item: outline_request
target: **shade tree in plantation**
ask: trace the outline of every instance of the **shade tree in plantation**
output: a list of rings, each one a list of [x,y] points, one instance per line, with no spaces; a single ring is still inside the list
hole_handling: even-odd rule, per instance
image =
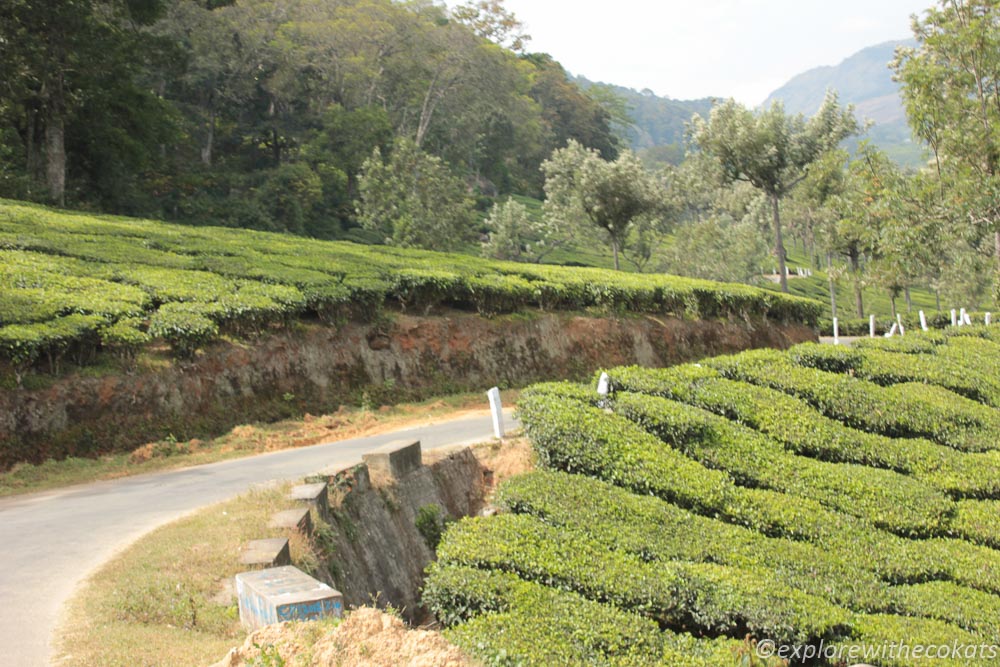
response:
[[[858,126],[851,107],[841,108],[835,93],[828,93],[822,105],[815,115],[808,119],[800,115],[788,115],[779,101],[766,110],[755,112],[732,99],[715,105],[707,120],[698,115],[693,116],[691,128],[693,141],[697,148],[714,158],[721,169],[723,179],[728,182],[745,181],[766,195],[771,207],[774,239],[774,252],[779,268],[782,291],[788,292],[785,257],[780,214],[780,201],[807,176],[809,167],[829,151],[834,150],[843,139],[857,132]]]
[[[996,265],[1000,269],[1000,89],[997,84],[1000,79],[1000,6],[992,0],[943,0],[912,20],[912,29],[918,43],[916,47],[901,47],[892,66],[900,83],[908,118],[914,133],[932,148],[939,170],[951,172],[955,185],[963,189],[962,209],[968,218],[992,235]]]
[[[571,140],[565,148],[557,149],[541,167],[545,177],[545,215],[564,225],[571,225],[573,220],[584,220],[601,233],[612,248],[615,270],[620,269],[620,258],[623,254],[640,268],[649,260],[652,252],[651,236],[662,229],[669,214],[669,203],[665,185],[659,177],[645,169],[641,161],[630,151],[625,151],[614,161],[604,160],[596,150],[584,148],[580,143]]]
[[[360,196],[357,211],[358,220],[362,227],[378,233],[388,244],[437,250],[455,250],[470,240],[472,234],[473,204],[461,179],[454,175],[440,158],[425,153],[411,140],[399,138],[386,158],[378,147],[362,166],[358,184]]]
[[[837,317],[836,285],[844,270],[840,264],[834,265],[834,257],[839,257],[846,247],[839,245],[838,224],[841,220],[834,205],[845,192],[847,180],[846,169],[849,159],[846,151],[839,149],[826,154],[811,167],[806,177],[786,201],[786,210],[793,226],[803,239],[803,244],[811,258],[817,265],[821,264],[820,254],[825,255],[832,317]],[[861,302],[860,281],[855,281],[855,300]]]
[[[760,279],[760,267],[767,261],[768,249],[756,223],[751,217],[738,219],[723,214],[708,216],[678,224],[674,232],[672,243],[664,252],[666,271],[673,274],[726,282],[758,283]]]
[[[664,172],[672,209],[676,215],[671,244],[661,252],[664,260],[662,268],[665,272],[706,279],[733,282],[756,283],[760,281],[761,266],[768,264],[768,247],[761,233],[763,206],[762,195],[748,184],[740,182],[723,183],[717,165],[704,153],[693,153],[679,166],[666,168]]]

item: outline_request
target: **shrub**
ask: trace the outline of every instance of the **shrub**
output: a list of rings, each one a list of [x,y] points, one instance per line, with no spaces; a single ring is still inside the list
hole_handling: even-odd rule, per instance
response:
[[[983,643],[982,639],[953,625],[938,620],[879,614],[875,615],[857,615],[852,624],[854,635],[852,640],[829,646],[834,651],[840,646],[844,656],[850,656],[847,665],[859,659],[871,659],[883,667],[911,667],[916,664],[910,655],[902,655],[898,649],[894,652],[885,647],[905,645],[911,647],[919,646],[930,647],[951,647],[955,645],[975,647]],[[933,658],[925,661],[937,667],[969,667],[970,661],[963,659]],[[864,649],[884,651],[873,655],[864,653]],[[852,649],[857,653],[849,653]]]
[[[495,262],[473,257],[387,247],[375,248],[243,230],[182,227],[143,220],[117,220],[64,213],[4,202],[5,221],[0,231],[0,295],[0,325],[43,323],[72,313],[101,316],[111,324],[123,318],[165,319],[156,309],[178,301],[202,305],[202,310],[188,310],[240,334],[256,334],[267,326],[294,318],[307,308],[329,323],[352,318],[374,320],[387,300],[420,313],[439,306],[473,309],[488,316],[537,305],[545,309],[583,310],[593,308],[606,312],[666,313],[684,317],[764,318],[785,322],[814,323],[823,307],[817,302],[740,285],[729,285],[669,276]],[[178,353],[190,356],[190,345],[179,342]]]
[[[856,554],[866,567],[888,582],[907,583],[946,578],[983,591],[1000,592],[1000,552],[953,539],[910,540],[879,530],[866,521],[824,507],[815,501],[769,490],[737,487],[720,471],[711,471],[659,444],[659,440],[623,418],[569,398],[559,401],[557,388],[550,384],[540,396],[529,389],[522,394],[519,406],[523,422],[543,465],[551,468],[590,475],[642,495],[654,495],[697,512],[768,535],[810,542],[836,552]]]
[[[912,585],[892,587],[891,595],[897,608],[904,614],[931,618],[951,623],[966,630],[977,634],[995,644],[1000,643],[1000,596],[975,590],[949,582],[935,581]]]
[[[791,451],[823,460],[858,463],[897,471],[913,475],[928,485],[957,497],[993,497],[1000,494],[1000,478],[994,472],[1000,461],[1000,453],[965,454],[940,444],[917,438],[897,439],[853,429],[820,413],[801,399],[767,387],[747,384],[722,377],[713,369],[692,363],[665,369],[648,369],[637,367],[614,368],[609,371],[613,388],[668,398],[700,407],[757,430],[779,440]]]
[[[215,304],[190,304],[179,302],[173,302],[160,307],[153,315],[150,322],[149,333],[153,338],[162,338],[170,344],[173,352],[179,359],[192,359],[198,348],[214,339],[219,333],[218,326],[210,317],[219,317],[222,311],[221,307]]]
[[[905,535],[940,534],[955,510],[953,503],[939,492],[899,473],[871,468],[862,465],[830,463],[788,453],[781,444],[748,428],[694,407],[657,397],[639,394],[615,393],[614,411],[638,423],[670,445],[679,449],[709,467],[726,471],[743,485],[757,486],[815,500],[833,509],[862,518],[874,525]]]
[[[676,560],[696,562],[711,562],[738,567],[767,568],[776,571],[788,585],[856,611],[890,610],[886,586],[874,574],[852,559],[808,543],[768,537],[743,527],[693,513],[654,497],[637,495],[589,477],[556,472],[538,471],[506,480],[498,489],[497,501],[510,511],[536,516],[548,523],[578,531],[609,549],[624,551],[649,562]]]
[[[788,587],[767,571],[674,561],[649,564],[633,556],[608,550],[576,532],[549,526],[527,515],[496,515],[491,517],[464,519],[449,530],[438,551],[439,562],[513,572],[526,579],[580,593],[593,601],[604,602],[650,617],[671,628],[697,626],[712,633],[735,632],[742,628],[780,641],[801,642],[838,635],[851,617],[848,611]]]
[[[432,503],[419,508],[415,521],[415,527],[420,534],[431,551],[436,551],[444,531],[451,520],[438,504]]]
[[[47,356],[51,372],[57,371],[60,360],[73,346],[83,344],[90,339],[96,339],[97,329],[105,322],[101,316],[74,314],[47,321],[30,324],[16,324],[0,327],[0,353],[13,363],[17,382],[19,386],[25,372],[42,356]]]
[[[976,401],[995,407],[1000,406],[1000,384],[975,368],[940,355],[906,354],[871,348],[861,349],[807,343],[795,346],[787,353],[794,362],[804,366],[839,373],[848,373],[884,386],[908,382],[926,383],[942,387]]]
[[[925,437],[964,451],[985,451],[999,448],[994,434],[1000,429],[1000,418],[993,409],[934,386],[906,383],[885,387],[843,374],[802,367],[793,363],[786,353],[770,350],[756,350],[735,355],[705,360],[705,364],[719,371],[725,377],[780,390],[803,399],[828,416],[860,429],[895,437]]]
[[[138,318],[126,318],[101,328],[99,333],[102,345],[111,351],[125,362],[131,363],[140,349],[151,340],[151,336],[143,329],[143,322]]]
[[[965,500],[958,503],[956,515],[952,523],[953,534],[971,542],[1000,549],[1000,502],[993,500]]]
[[[662,630],[651,620],[611,605],[597,603],[574,593],[523,580],[513,574],[465,567],[431,565],[422,601],[451,626],[444,634],[448,639],[485,663],[549,666],[557,664],[670,665],[674,667],[715,667],[730,662],[740,644],[728,639],[697,639],[688,634]]]

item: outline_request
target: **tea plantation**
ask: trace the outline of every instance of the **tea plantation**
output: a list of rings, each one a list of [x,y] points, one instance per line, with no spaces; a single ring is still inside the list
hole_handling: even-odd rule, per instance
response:
[[[445,635],[489,664],[777,665],[779,646],[792,664],[1000,665],[1000,438],[997,372],[1000,368],[1000,328],[962,327],[924,335],[866,341],[852,348],[803,344],[785,352],[753,351],[665,369],[609,368],[612,392],[604,401],[592,387],[559,382],[537,385],[521,394],[520,415],[539,460],[539,471],[505,481],[497,493],[500,514],[462,520],[446,532],[425,587],[424,600],[448,627]]]
[[[821,303],[744,286],[665,276],[487,261],[471,256],[321,241],[235,229],[179,226],[150,221],[80,214],[0,200],[0,362],[10,365],[19,378],[32,367],[56,369],[63,358],[83,362],[102,349],[128,358],[154,338],[168,343],[175,355],[184,359],[223,334],[246,338],[304,317],[332,322],[372,318],[385,306],[422,314],[437,306],[470,310],[489,316],[529,308],[670,314],[686,317],[764,318],[815,324],[822,309]]]

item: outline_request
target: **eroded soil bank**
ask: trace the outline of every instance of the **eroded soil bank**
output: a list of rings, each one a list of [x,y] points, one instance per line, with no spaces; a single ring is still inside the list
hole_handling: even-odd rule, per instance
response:
[[[349,323],[339,327],[308,324],[260,338],[252,344],[219,343],[199,354],[196,360],[153,371],[95,377],[78,374],[59,379],[44,389],[0,391],[0,470],[18,462],[127,449],[172,435],[180,440],[214,435],[240,423],[331,411],[343,404],[380,404],[493,386],[516,387],[551,379],[584,379],[601,366],[628,364],[659,366],[756,347],[783,347],[817,337],[809,327],[754,321],[692,321],[663,317],[605,318],[553,312],[490,318],[455,312],[424,317],[398,314],[374,324]]]

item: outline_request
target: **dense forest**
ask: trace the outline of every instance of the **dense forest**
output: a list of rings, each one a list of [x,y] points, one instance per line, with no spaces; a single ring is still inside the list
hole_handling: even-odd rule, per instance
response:
[[[571,138],[614,159],[618,142],[610,130],[610,114],[571,82],[560,64],[544,54],[527,54],[519,23],[497,3],[472,4],[449,11],[433,3],[380,0],[84,0],[16,0],[0,9],[0,70],[6,73],[0,97],[0,196],[155,217],[336,237],[351,223],[360,167],[377,147],[384,153],[397,141],[410,141],[419,150],[441,158],[479,194],[541,193],[540,162]]]
[[[552,56],[531,52],[522,23],[498,0],[472,0],[452,8],[426,0],[10,0],[0,10],[0,197],[176,221],[286,232],[311,237],[475,253],[506,260],[592,265],[754,283],[829,299],[833,316],[845,300],[860,318],[874,301],[895,316],[897,302],[978,308],[992,300],[991,287],[1000,258],[1000,147],[997,81],[1000,76],[1000,9],[985,0],[941,3],[913,20],[914,40],[890,53],[881,46],[865,57],[882,59],[901,93],[910,129],[930,160],[918,168],[902,166],[871,143],[844,153],[866,131],[854,108],[829,90],[816,109],[792,113],[779,102],[754,110],[731,100],[678,101],[573,77]]]

